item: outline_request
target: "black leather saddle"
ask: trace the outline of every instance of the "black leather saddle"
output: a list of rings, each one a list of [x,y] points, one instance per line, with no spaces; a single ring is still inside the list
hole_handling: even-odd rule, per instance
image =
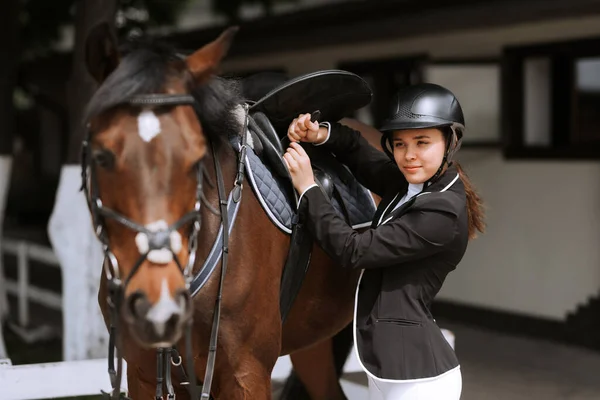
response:
[[[263,97],[251,105],[249,112],[251,117],[250,126],[250,131],[257,136],[261,144],[260,157],[267,162],[280,177],[289,178],[289,173],[281,157],[284,153],[289,143],[287,139],[287,129],[292,120],[302,113],[313,113],[318,110],[320,114],[320,121],[336,122],[345,117],[351,116],[353,112],[369,104],[372,97],[372,91],[366,82],[356,74],[341,70],[324,70],[301,76],[284,83],[272,90]]]

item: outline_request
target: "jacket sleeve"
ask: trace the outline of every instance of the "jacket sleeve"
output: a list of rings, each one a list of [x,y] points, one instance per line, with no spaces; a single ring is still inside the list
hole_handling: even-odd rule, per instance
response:
[[[385,189],[394,181],[405,180],[397,165],[387,155],[369,144],[362,136],[359,132],[339,123],[331,123],[329,139],[322,146],[335,155],[337,159],[347,166],[360,183],[372,192],[381,197],[385,195]]]
[[[359,233],[351,228],[337,213],[327,198],[318,189],[312,188],[306,192],[304,197],[307,201],[308,225],[317,242],[330,257],[345,268],[367,269],[372,268],[384,268],[428,257],[442,250],[454,237],[457,231],[457,216],[449,212],[434,209],[416,208],[408,212],[401,217],[394,219],[386,224]]]

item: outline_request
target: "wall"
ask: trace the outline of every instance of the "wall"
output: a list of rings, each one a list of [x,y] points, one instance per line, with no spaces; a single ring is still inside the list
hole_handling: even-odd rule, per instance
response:
[[[479,190],[486,203],[488,228],[486,234],[472,242],[458,269],[450,274],[439,298],[468,304],[524,313],[554,319],[561,319],[589,296],[597,293],[600,287],[600,170],[599,162],[506,161],[499,150],[482,150],[462,149],[459,158]]]
[[[226,69],[236,70],[287,67],[289,72],[293,76],[319,69],[335,68],[340,61],[362,60],[374,58],[428,53],[434,58],[481,57],[494,57],[500,55],[503,46],[545,41],[566,40],[573,38],[600,35],[600,16],[585,17],[525,25],[518,25],[487,30],[468,30],[447,34],[422,36],[409,39],[392,39],[375,43],[360,43],[319,48],[314,50],[290,51],[277,54],[260,54],[255,57],[233,60],[223,63]]]
[[[600,289],[600,163],[576,161],[508,161],[503,158],[500,150],[462,149],[460,159],[484,197],[488,208],[488,232],[472,243],[461,265],[449,278],[439,298],[471,305],[488,307],[558,320]],[[312,51],[288,52],[226,62],[226,69],[236,70],[286,67],[292,76],[320,69],[337,68],[337,62],[426,53],[435,58],[499,57],[503,46],[600,35],[600,17],[591,17],[473,31],[372,43],[316,49]]]

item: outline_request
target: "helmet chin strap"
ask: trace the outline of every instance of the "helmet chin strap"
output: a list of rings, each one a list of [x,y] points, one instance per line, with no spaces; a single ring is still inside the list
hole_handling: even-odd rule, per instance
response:
[[[428,187],[436,181],[440,176],[445,166],[446,163],[449,168],[452,164],[452,161],[448,161],[448,151],[446,151],[441,164],[440,166],[434,175],[428,180],[424,183],[423,189],[427,188]]]
[[[424,187],[425,188],[429,186],[437,180],[441,175],[445,166],[450,167],[453,163],[453,159],[454,155],[459,148],[461,143],[461,139],[459,139],[456,133],[455,128],[451,126],[447,135],[448,141],[447,139],[448,144],[441,164],[436,172],[430,179],[425,182]]]
[[[392,145],[390,143],[390,136],[389,132],[383,132],[380,142],[382,148],[385,154],[389,156],[394,162],[395,160],[393,153],[390,150],[388,146],[388,145]]]

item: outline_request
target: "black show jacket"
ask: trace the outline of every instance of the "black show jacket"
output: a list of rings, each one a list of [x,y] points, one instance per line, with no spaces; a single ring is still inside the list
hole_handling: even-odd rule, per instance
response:
[[[371,228],[363,232],[354,231],[336,212],[326,196],[317,188],[308,189],[301,201],[307,203],[308,225],[316,240],[329,256],[346,268],[355,268],[363,270],[357,291],[354,324],[355,337],[360,361],[367,372],[379,378],[394,380],[410,380],[432,378],[458,367],[458,359],[431,315],[430,306],[449,272],[455,269],[465,253],[468,240],[468,225],[465,190],[456,168],[452,166],[435,182],[394,211],[390,212],[407,191],[408,184],[396,164],[383,153],[371,146],[358,132],[339,124],[332,124],[329,140],[322,145],[348,167],[362,184],[382,198]]]

